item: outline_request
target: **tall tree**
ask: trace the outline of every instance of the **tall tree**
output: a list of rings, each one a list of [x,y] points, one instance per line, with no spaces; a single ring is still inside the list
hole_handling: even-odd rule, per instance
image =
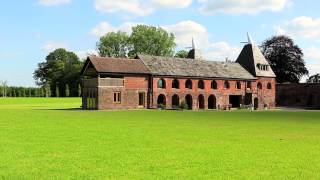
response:
[[[65,96],[68,97],[70,96],[69,86],[70,85],[66,84],[65,91]]]
[[[132,50],[132,46],[129,42],[129,36],[124,32],[119,31],[117,32],[110,32],[100,38],[100,41],[96,44],[100,56],[106,57],[126,57],[129,51]]]
[[[300,81],[301,77],[308,74],[308,70],[307,69],[303,58],[303,54],[302,50],[298,47],[290,37],[285,36],[274,36],[267,40],[263,42],[261,47],[264,55],[270,64],[271,67],[277,76],[276,79],[278,83],[288,82],[292,82],[296,83]]]
[[[55,92],[56,97],[60,97],[60,90],[58,85],[56,85]]]
[[[320,74],[318,74],[320,73],[316,74],[312,76],[311,76],[307,79],[307,83],[320,83]]]
[[[188,51],[184,50],[181,50],[177,52],[174,57],[181,58],[187,58],[188,54]]]
[[[46,57],[46,61],[38,64],[38,68],[34,71],[34,77],[38,85],[43,86],[50,83],[51,89],[54,89],[57,83],[59,83],[59,87],[65,87],[66,84],[69,84],[70,88],[70,96],[77,96],[77,87],[80,82],[80,75],[79,73],[82,67],[82,63],[79,59],[75,53],[67,51],[64,49],[57,49],[52,52]],[[61,89],[61,93],[60,95],[64,96],[64,91],[65,90]]]
[[[172,33],[168,33],[167,31],[160,27],[149,26],[145,25],[138,25],[132,28],[132,33],[130,37],[130,41],[133,45],[134,49],[130,52],[130,56],[134,56],[138,54],[145,54],[159,56],[173,56],[174,50],[174,49],[176,45],[174,41],[175,37]]]

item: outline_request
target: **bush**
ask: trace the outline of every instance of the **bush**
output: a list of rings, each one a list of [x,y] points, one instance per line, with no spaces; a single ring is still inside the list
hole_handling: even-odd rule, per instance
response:
[[[180,108],[183,110],[188,110],[189,109],[188,104],[184,101],[182,101],[180,105]]]
[[[160,109],[166,109],[166,106],[163,104],[159,104],[158,107]]]

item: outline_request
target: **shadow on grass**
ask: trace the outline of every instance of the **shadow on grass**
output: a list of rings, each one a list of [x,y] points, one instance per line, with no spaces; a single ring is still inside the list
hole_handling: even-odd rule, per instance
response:
[[[48,110],[63,111],[91,111],[89,110],[85,110],[81,108],[48,108],[46,109],[33,109],[36,110]]]

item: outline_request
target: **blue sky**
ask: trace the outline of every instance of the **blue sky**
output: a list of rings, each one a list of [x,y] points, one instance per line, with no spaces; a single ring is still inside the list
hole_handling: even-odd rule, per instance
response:
[[[137,24],[143,24],[160,26],[176,35],[177,50],[191,46],[191,38],[195,39],[197,48],[201,49],[205,58],[209,60],[218,60],[222,61],[226,58],[235,59],[244,44],[239,43],[246,40],[246,33],[249,32],[255,41],[259,43],[273,35],[284,34],[291,36],[303,50],[307,66],[311,74],[320,73],[320,14],[318,9],[320,1],[304,0],[244,0],[238,1],[230,0],[116,0],[32,0],[25,0],[21,1],[2,1],[0,9],[0,60],[1,64],[0,73],[0,80],[7,80],[10,85],[25,86],[34,86],[33,72],[36,68],[38,63],[44,61],[46,55],[56,48],[62,47],[75,52],[81,57],[85,57],[89,53],[95,53],[95,45],[101,35],[109,31],[121,30],[130,33],[131,27]]]

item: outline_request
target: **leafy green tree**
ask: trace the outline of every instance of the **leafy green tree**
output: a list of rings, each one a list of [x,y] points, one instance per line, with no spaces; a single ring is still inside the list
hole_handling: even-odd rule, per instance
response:
[[[320,73],[316,74],[312,76],[311,76],[307,79],[307,83],[320,83],[320,74],[318,74]]]
[[[277,76],[276,79],[278,83],[291,82],[295,83],[299,82],[303,75],[308,75],[308,71],[305,65],[304,59],[303,58],[303,54],[302,50],[298,47],[290,37],[285,36],[274,36],[269,39],[263,42],[261,47],[264,55],[270,64],[271,67]]]
[[[172,33],[168,33],[167,31],[160,27],[156,27],[144,25],[138,25],[132,28],[132,33],[130,37],[130,41],[133,45],[133,49],[134,50],[130,51],[130,57],[134,56],[138,54],[145,54],[159,56],[173,56],[174,50],[174,49],[176,45],[174,41],[175,37]]]
[[[188,54],[188,51],[184,50],[181,50],[177,52],[174,57],[181,58],[187,58]]]
[[[68,97],[70,96],[69,86],[70,85],[66,84],[65,91],[65,96]]]
[[[34,75],[37,85],[43,86],[49,83],[53,90],[58,82],[60,87],[65,87],[66,84],[69,84],[70,92],[70,96],[77,96],[77,87],[80,82],[80,72],[83,63],[81,62],[75,53],[67,51],[64,49],[57,49],[52,52],[46,57],[46,61],[38,64],[38,68],[35,70]],[[64,89],[60,92],[64,93]],[[65,94],[61,94],[62,96]]]
[[[48,83],[44,85],[45,93],[45,97],[51,97],[51,88],[49,83]]]
[[[56,97],[60,97],[60,92],[59,87],[60,86],[56,85],[55,92]]]
[[[100,41],[96,44],[100,56],[105,57],[126,57],[129,51],[132,50],[132,46],[129,42],[129,36],[124,32],[119,31],[117,32],[110,32],[100,38]]]

